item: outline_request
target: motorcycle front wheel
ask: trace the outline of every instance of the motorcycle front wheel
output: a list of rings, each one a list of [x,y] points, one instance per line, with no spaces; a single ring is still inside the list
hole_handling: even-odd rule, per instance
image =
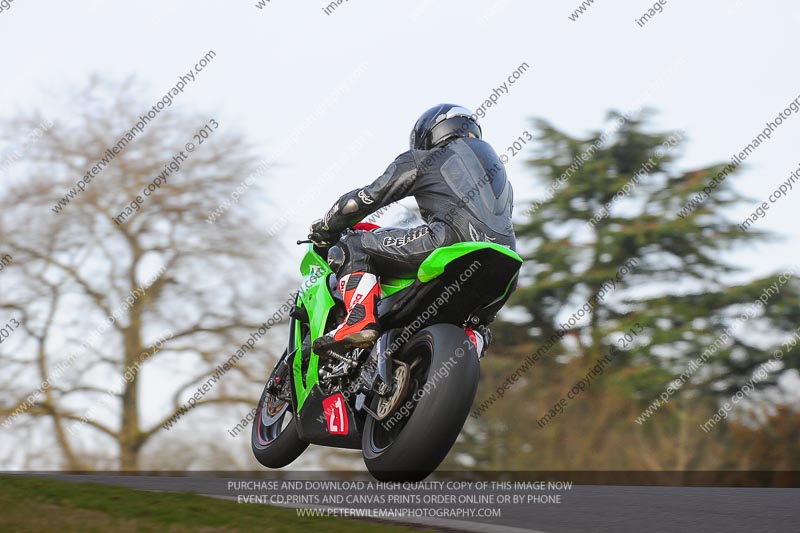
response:
[[[289,377],[288,366],[280,364],[286,356],[285,351],[282,357],[265,386],[258,404],[252,425],[251,438],[251,445],[254,456],[262,465],[271,468],[281,468],[291,463],[305,451],[309,444],[299,438],[289,396]],[[280,397],[270,392],[270,384],[276,377],[279,381],[284,393]]]

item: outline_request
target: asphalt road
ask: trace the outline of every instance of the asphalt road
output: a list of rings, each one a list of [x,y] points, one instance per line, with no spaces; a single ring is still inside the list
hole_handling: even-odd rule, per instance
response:
[[[672,487],[582,486],[561,490],[553,490],[527,494],[541,497],[533,503],[502,503],[450,506],[499,509],[500,517],[426,517],[411,516],[389,521],[426,526],[443,530],[509,533],[527,531],[562,533],[573,532],[771,532],[800,532],[800,489]],[[252,495],[296,494],[308,498],[311,493],[328,494],[337,492],[323,489],[288,491],[259,489],[235,484],[245,478],[177,477],[64,474],[39,474],[41,476],[76,482],[95,482],[117,484],[137,489],[178,492],[191,492],[234,500]],[[440,490],[429,490],[429,499],[479,498],[491,491],[470,489],[456,490],[442,486]],[[295,502],[283,502],[283,507],[318,508],[358,508],[366,505],[299,504]],[[420,504],[378,505],[383,508],[437,508],[437,503]],[[348,497],[360,496],[368,500],[381,490],[347,490]],[[384,494],[409,495],[409,491],[399,487]],[[507,493],[524,494],[520,490]],[[549,499],[559,502],[543,503]]]

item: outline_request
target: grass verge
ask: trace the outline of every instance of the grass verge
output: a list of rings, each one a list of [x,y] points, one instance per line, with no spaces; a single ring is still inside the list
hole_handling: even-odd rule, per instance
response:
[[[295,510],[277,508],[265,505],[243,504],[194,494],[140,491],[111,485],[0,475],[0,531],[19,533],[56,531],[69,533],[100,532],[163,532],[177,533],[200,531],[205,533],[250,531],[271,532],[317,531],[371,533],[413,531],[404,527],[338,518],[318,518],[298,517]]]

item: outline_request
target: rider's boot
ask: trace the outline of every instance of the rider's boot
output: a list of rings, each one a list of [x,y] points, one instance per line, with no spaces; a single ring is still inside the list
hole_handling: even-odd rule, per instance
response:
[[[375,314],[380,295],[380,286],[377,278],[374,274],[366,272],[355,272],[344,276],[339,281],[339,289],[342,294],[345,305],[348,312],[346,319],[338,328],[316,340],[313,346],[315,352],[322,353],[333,350],[345,350],[355,348],[370,348],[380,336],[380,328]]]

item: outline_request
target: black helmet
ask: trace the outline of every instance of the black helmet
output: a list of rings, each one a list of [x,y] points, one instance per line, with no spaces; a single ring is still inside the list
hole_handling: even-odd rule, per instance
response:
[[[411,149],[428,150],[449,139],[456,137],[466,137],[470,134],[481,139],[481,129],[476,115],[464,107],[452,104],[441,104],[431,108],[421,115],[417,121],[410,135],[410,145]]]

